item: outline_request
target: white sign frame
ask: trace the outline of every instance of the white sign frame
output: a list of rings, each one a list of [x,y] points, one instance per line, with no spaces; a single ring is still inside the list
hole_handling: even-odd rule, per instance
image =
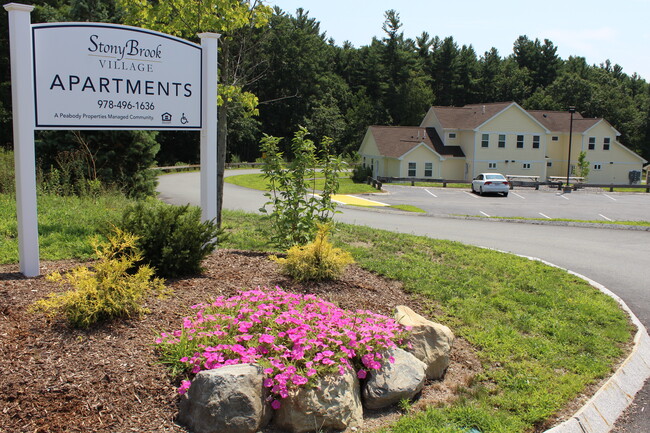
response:
[[[200,130],[202,126],[201,46],[177,37],[141,28],[113,24],[64,22],[32,25],[32,54],[35,107],[35,129],[79,129]],[[199,67],[187,67],[199,63]]]
[[[56,25],[56,23],[31,25],[31,15],[34,6],[15,3],[10,3],[3,6],[8,12],[12,86],[12,103],[14,147],[16,174],[16,208],[18,223],[18,234],[20,270],[27,278],[40,275],[38,235],[34,133],[36,129],[36,81],[33,38],[33,29]],[[139,130],[143,129],[162,130],[169,129],[200,130],[201,174],[201,197],[202,219],[206,221],[215,220],[217,213],[217,53],[219,33],[201,33],[200,58],[200,124],[161,127],[123,126],[106,125],[102,126],[39,126],[39,129],[114,129]],[[179,41],[183,40],[170,35],[143,29],[137,29],[140,31]],[[80,26],[108,26],[101,23],[57,23],[67,25],[76,24]],[[133,32],[136,27],[111,25],[112,28]],[[189,41],[183,42],[198,47]],[[182,65],[187,68],[192,65]]]

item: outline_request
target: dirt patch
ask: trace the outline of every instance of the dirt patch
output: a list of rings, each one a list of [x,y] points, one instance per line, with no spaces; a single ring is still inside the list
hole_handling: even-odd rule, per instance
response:
[[[221,295],[230,296],[243,289],[279,286],[288,291],[315,294],[346,309],[369,309],[389,316],[396,305],[406,305],[431,318],[436,306],[427,300],[405,293],[399,282],[388,280],[352,265],[340,281],[298,284],[282,275],[264,253],[221,250],[209,256],[204,262],[205,271],[201,276],[167,281],[174,294],[165,300],[151,299],[146,306],[151,312],[143,317],[109,323],[86,330],[74,330],[59,321],[50,321],[26,311],[29,305],[54,290],[54,286],[42,277],[28,279],[21,275],[16,265],[0,266],[0,425],[0,432],[149,432],[185,432],[184,428],[174,423],[179,399],[176,389],[177,379],[169,376],[165,367],[157,363],[153,343],[158,332],[178,328],[183,317],[190,314],[190,306]],[[462,339],[457,339],[452,352],[452,363],[443,381],[428,382],[416,407],[447,402],[455,398],[458,388],[467,385],[482,368],[471,346]],[[397,407],[387,410],[366,412],[364,430],[376,428],[396,420],[401,415]],[[76,266],[78,261],[42,262],[41,272],[64,271]]]

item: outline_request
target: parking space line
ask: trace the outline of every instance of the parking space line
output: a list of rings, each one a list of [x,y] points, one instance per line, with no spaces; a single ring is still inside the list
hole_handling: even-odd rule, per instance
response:
[[[466,194],[474,198],[475,199],[479,198],[478,197],[478,196],[473,193],[468,192],[466,191],[462,191]]]
[[[548,219],[552,219],[550,217],[540,212],[539,211],[539,215],[540,215]]]
[[[599,216],[608,221],[613,221],[613,220],[601,214],[598,214]]]
[[[424,189],[425,193],[426,192],[432,196],[436,198],[438,198],[438,196],[434,194],[430,191],[428,189]]]
[[[603,194],[604,196],[614,201],[618,201],[616,199],[606,194]]]
[[[570,199],[563,194],[559,194],[559,196],[567,200],[568,200]]]
[[[480,213],[487,217],[489,217],[491,216],[486,213],[482,211],[480,211]]]
[[[525,197],[518,194],[514,192],[511,192],[512,194],[522,199],[525,199]]]

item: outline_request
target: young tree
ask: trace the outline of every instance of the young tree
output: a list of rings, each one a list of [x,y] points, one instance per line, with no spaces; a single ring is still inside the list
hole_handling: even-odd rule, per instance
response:
[[[586,158],[586,151],[581,151],[578,158],[577,164],[575,168],[575,172],[576,176],[584,178],[584,181],[587,181],[590,170],[589,166],[589,162]]]
[[[221,33],[219,64],[219,77],[218,144],[218,190],[223,192],[223,177],[225,166],[228,132],[228,122],[230,109],[233,104],[240,104],[246,107],[250,113],[256,113],[258,100],[254,94],[244,91],[243,87],[256,79],[259,72],[259,66],[251,54],[254,49],[254,31],[267,25],[273,10],[257,0],[172,0],[160,1],[138,0],[118,0],[125,10],[127,23],[144,27],[196,41],[199,33],[206,32]],[[221,214],[223,195],[218,196],[217,223],[221,224]]]
[[[283,248],[288,248],[295,245],[303,245],[313,240],[319,224],[330,223],[335,212],[336,203],[332,201],[332,196],[338,191],[339,183],[338,173],[342,170],[342,161],[331,153],[331,139],[325,138],[321,144],[321,151],[319,156],[314,142],[306,137],[310,134],[302,126],[295,134],[291,144],[293,159],[290,163],[284,163],[284,154],[280,151],[279,144],[282,139],[266,135],[262,140],[261,146],[265,156],[262,170],[270,186],[270,192],[265,194],[269,201],[259,210],[268,214],[273,224],[272,243]],[[321,192],[316,190],[316,175],[325,179]],[[265,208],[269,205],[273,208],[269,211]]]

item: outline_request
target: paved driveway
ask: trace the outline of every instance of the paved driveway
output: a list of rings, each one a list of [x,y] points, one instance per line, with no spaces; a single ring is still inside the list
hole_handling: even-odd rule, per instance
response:
[[[392,204],[412,204],[433,215],[460,215],[554,219],[560,218],[595,221],[650,221],[650,193],[639,192],[627,193],[611,193],[595,189],[587,189],[564,193],[555,189],[535,190],[531,188],[518,188],[510,191],[508,198],[497,195],[480,195],[471,193],[469,189],[449,188],[431,188],[390,185],[383,185],[387,193],[373,195],[376,200]]]

